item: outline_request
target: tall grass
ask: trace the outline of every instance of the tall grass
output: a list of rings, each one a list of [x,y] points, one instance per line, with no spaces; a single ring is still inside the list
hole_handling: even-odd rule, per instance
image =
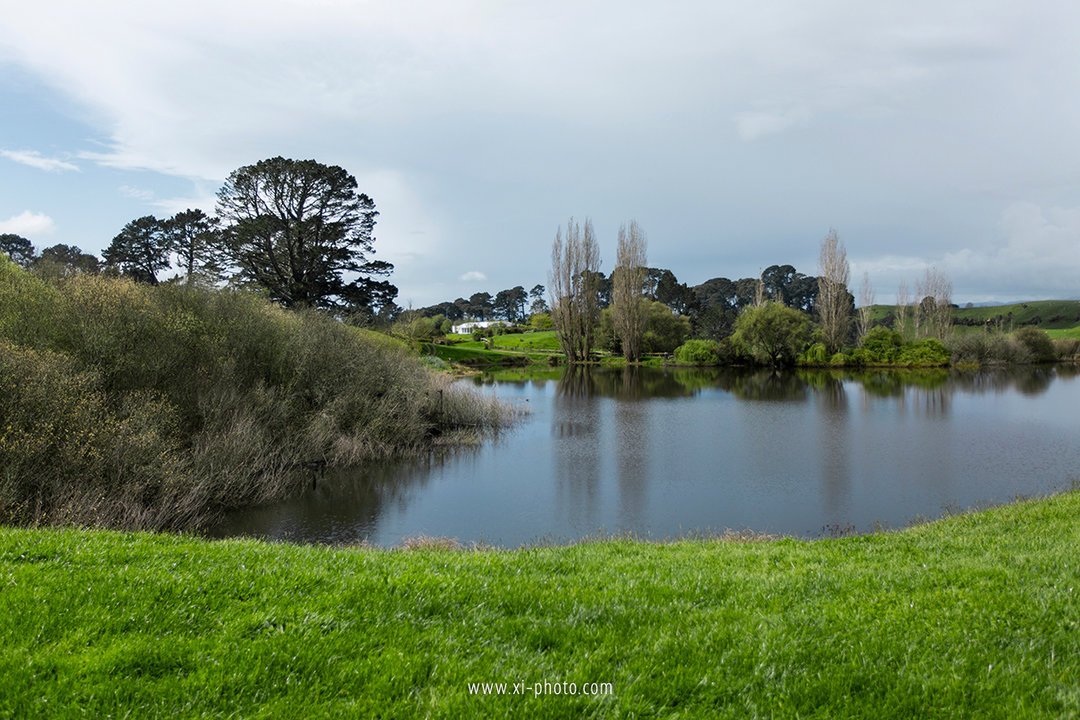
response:
[[[312,461],[354,465],[421,448],[449,435],[481,432],[507,422],[507,409],[451,384],[428,369],[403,344],[338,323],[317,312],[289,312],[249,294],[175,286],[148,287],[120,279],[80,276],[55,285],[31,276],[0,257],[0,520],[23,524],[68,523],[146,529],[194,528],[220,509],[279,498],[300,486],[303,479],[296,468]]]

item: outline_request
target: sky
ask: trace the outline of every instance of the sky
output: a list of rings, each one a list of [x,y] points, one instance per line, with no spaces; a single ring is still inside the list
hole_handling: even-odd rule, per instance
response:
[[[878,302],[891,302],[901,281],[912,289],[930,264],[949,274],[957,303],[1080,297],[1080,4],[1072,0],[1031,2],[912,0],[607,1],[292,0],[153,2],[0,2],[0,231],[26,236],[40,249],[62,242],[99,255],[127,222],[147,214],[164,217],[193,206],[213,212],[216,192],[232,170],[278,155],[342,166],[377,203],[376,258],[394,263],[400,305],[419,307],[480,292],[547,283],[552,239],[569,218],[594,222],[606,273],[613,267],[618,226],[635,218],[647,233],[649,265],[670,268],[682,283],[753,276],[776,263],[816,275],[820,240],[835,227],[851,263],[853,292],[866,274]]]

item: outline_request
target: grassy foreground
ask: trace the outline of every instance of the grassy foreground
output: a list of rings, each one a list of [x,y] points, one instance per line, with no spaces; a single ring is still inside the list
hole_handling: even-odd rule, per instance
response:
[[[5,717],[939,717],[1074,717],[1080,714],[1080,492],[1071,492],[887,534],[819,541],[693,541],[661,545],[623,541],[510,551],[391,551],[274,545],[251,541],[210,542],[174,536],[67,530],[0,529],[0,714]],[[472,692],[469,683],[506,683],[505,695]],[[595,683],[611,683],[607,695],[581,694]]]

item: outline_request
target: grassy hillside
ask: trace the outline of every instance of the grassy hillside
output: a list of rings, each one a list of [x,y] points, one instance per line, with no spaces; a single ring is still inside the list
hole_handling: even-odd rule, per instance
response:
[[[431,372],[400,342],[345,326],[318,312],[288,312],[249,293],[206,290],[172,285],[154,287],[106,277],[79,277],[57,284],[45,282],[0,258],[0,522],[82,524],[135,528],[189,528],[218,509],[279,498],[311,481],[297,470],[313,461],[346,464],[380,459],[429,444],[461,428],[486,428],[503,421],[501,408],[477,395],[450,389],[450,378]]]
[[[0,529],[0,708],[2,717],[585,717],[1060,718],[1080,715],[1080,577],[1075,550],[1080,541],[1080,492],[948,519],[897,533],[817,541],[694,541],[663,545],[623,541],[510,551],[333,549],[136,534]]]
[[[1010,320],[1014,329],[1027,325],[1033,325],[1045,330],[1056,330],[1069,329],[1080,326],[1080,301],[1070,300],[1050,300],[994,306],[965,308],[961,307],[953,310],[954,321],[963,327],[972,324],[981,328],[988,320],[995,320],[998,316],[1002,317],[1004,328],[1008,331]],[[872,320],[879,320],[895,312],[895,305],[874,305],[871,312]]]
[[[954,319],[959,321],[968,320],[981,324],[1000,316],[1004,317],[1007,328],[1010,318],[1015,328],[1024,325],[1034,325],[1045,330],[1074,328],[1080,324],[1080,301],[1047,300],[987,307],[959,308],[953,311]]]

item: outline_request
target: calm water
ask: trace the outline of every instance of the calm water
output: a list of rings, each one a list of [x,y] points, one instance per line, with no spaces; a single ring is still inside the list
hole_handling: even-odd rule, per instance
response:
[[[565,542],[600,533],[630,532],[654,538],[670,538],[708,530],[741,529],[815,537],[842,528],[865,533],[882,524],[892,528],[955,510],[1068,488],[1080,472],[1080,383],[1073,368],[1040,368],[955,375],[940,371],[846,374],[826,372],[750,373],[603,369],[518,381],[474,379],[462,382],[474,389],[530,409],[521,424],[479,447],[412,462],[329,475],[313,490],[292,501],[235,513],[211,533],[216,536],[240,534],[295,541],[394,545],[420,534],[509,546],[538,541]]]

